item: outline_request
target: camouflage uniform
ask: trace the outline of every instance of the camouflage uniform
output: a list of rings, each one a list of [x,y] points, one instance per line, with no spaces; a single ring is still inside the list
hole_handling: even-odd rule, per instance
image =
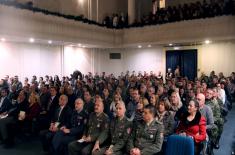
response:
[[[216,126],[213,128],[212,129],[210,134],[212,142],[215,144],[216,144],[218,140],[218,136],[219,138],[223,130],[223,117],[222,119],[221,114],[220,107],[217,101],[215,100],[210,99],[212,100],[208,100],[206,101],[206,105],[207,105],[212,109],[214,120],[214,122]]]

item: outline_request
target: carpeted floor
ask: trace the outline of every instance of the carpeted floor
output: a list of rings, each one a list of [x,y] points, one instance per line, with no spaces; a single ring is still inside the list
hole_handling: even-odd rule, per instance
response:
[[[229,113],[227,117],[227,121],[224,127],[224,129],[220,142],[220,149],[218,150],[214,150],[215,154],[216,155],[231,155],[232,149],[234,149],[235,145],[235,106],[232,107],[234,107]],[[44,152],[42,151],[41,144],[38,138],[33,138],[31,139],[23,142],[21,141],[17,141],[15,146],[13,147],[15,148],[8,149],[4,149],[1,144],[0,147],[0,155],[44,155]]]

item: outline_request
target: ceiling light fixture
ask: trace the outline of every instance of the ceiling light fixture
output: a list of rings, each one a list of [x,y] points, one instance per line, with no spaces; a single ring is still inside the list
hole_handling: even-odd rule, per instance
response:
[[[142,48],[142,46],[140,45],[138,45],[138,48]]]
[[[49,39],[48,44],[52,44],[52,41],[50,40]]]
[[[205,40],[205,44],[210,44],[212,42],[209,40]]]
[[[31,43],[33,43],[35,41],[34,38],[30,38],[29,41]]]
[[[181,48],[179,47],[174,47],[174,50],[179,50]]]
[[[172,46],[174,44],[170,43],[169,46]]]
[[[147,46],[150,48],[153,46],[149,45]]]
[[[1,38],[1,41],[4,42],[5,42],[5,38]]]

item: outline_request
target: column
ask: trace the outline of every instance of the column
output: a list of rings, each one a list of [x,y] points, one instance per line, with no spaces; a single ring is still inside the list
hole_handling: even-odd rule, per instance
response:
[[[136,7],[134,6],[136,6],[135,2],[137,1],[135,0],[128,0],[128,22],[129,24],[133,24],[136,18]]]

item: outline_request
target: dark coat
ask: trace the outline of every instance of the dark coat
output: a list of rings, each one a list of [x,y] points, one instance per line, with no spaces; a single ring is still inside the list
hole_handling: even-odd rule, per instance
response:
[[[0,114],[6,112],[8,112],[12,107],[12,105],[10,101],[6,96],[5,99],[4,99],[1,107],[0,108]]]
[[[56,109],[52,118],[51,123],[59,122],[60,123],[58,127],[59,128],[63,126],[67,126],[65,127],[69,126],[71,117],[72,111],[70,107],[66,105],[61,112],[61,113],[59,116],[60,107],[56,108]]]
[[[174,114],[169,111],[166,111],[166,112],[162,118],[160,118],[159,114],[157,114],[156,119],[161,122],[163,123],[164,129],[164,136],[168,136],[172,134],[174,131],[175,123],[174,118]]]

